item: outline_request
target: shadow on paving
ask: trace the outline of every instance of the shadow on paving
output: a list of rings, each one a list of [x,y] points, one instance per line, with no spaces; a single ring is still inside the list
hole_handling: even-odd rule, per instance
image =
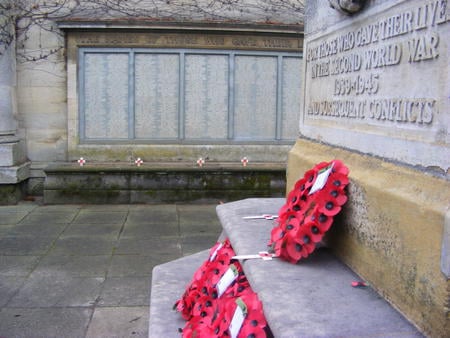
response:
[[[209,248],[215,243],[222,230],[215,211],[216,205],[75,205],[47,206],[37,203],[23,202],[16,206],[0,206],[0,337],[147,337],[151,274],[154,266]]]

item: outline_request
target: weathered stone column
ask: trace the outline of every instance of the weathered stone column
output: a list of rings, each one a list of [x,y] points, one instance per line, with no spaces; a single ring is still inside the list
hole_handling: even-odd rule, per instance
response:
[[[20,183],[28,177],[28,165],[24,164],[26,160],[23,144],[17,134],[17,123],[15,116],[17,112],[16,89],[16,68],[15,45],[15,28],[12,20],[6,16],[0,16],[0,24],[6,28],[5,33],[9,33],[11,40],[6,43],[1,47],[0,54],[0,204],[16,203],[21,195],[21,190]]]

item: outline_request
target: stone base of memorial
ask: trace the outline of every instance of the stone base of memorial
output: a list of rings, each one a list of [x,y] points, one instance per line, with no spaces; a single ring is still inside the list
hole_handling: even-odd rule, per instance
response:
[[[367,281],[390,302],[427,334],[436,337],[445,336],[449,326],[448,311],[450,263],[449,243],[450,217],[448,206],[450,199],[450,183],[446,180],[407,167],[304,139],[299,139],[289,154],[287,191],[291,189],[297,179],[310,167],[326,158],[331,159],[335,158],[344,159],[351,172],[348,190],[349,199],[342,213],[338,217],[339,226],[331,228],[327,244],[333,248],[334,253]]]

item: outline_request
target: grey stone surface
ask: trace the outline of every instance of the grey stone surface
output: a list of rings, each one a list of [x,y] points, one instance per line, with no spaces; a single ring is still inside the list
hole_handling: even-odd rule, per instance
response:
[[[176,205],[42,205],[38,203],[22,202],[16,206],[0,206],[0,337],[143,337],[148,335],[149,302],[152,268],[156,265],[182,257],[183,245],[178,223],[195,223],[184,218],[193,216],[201,223],[208,224],[216,205],[203,206],[204,213],[189,213],[190,205],[183,205],[182,210]],[[210,246],[209,238],[203,238],[199,232],[199,241],[189,243],[189,251]],[[216,226],[207,232],[220,234]],[[146,228],[146,219],[150,214],[153,218]],[[139,232],[127,231],[128,227],[135,229],[140,228]],[[196,237],[194,228],[190,236]]]
[[[419,337],[423,336],[404,317],[393,308],[369,286],[365,288],[352,288],[351,282],[360,280],[358,276],[340,262],[324,248],[320,248],[298,264],[291,264],[276,258],[270,261],[248,260],[243,262],[243,268],[252,287],[263,303],[264,313],[275,337],[364,337],[370,336],[391,337]],[[267,249],[266,245],[270,237],[270,232],[273,226],[272,221],[262,220],[243,220],[244,216],[266,213],[276,213],[286,200],[283,199],[249,199],[217,206],[218,217],[237,254],[254,254]]]
[[[7,306],[14,307],[26,307],[30,308],[41,307],[86,307],[94,305],[99,295],[104,278],[100,277],[77,277],[58,275],[47,276],[35,275],[31,275],[24,283],[20,289],[9,302]]]
[[[50,248],[54,241],[54,238],[42,237],[36,237],[27,235],[25,236],[8,236],[8,235],[0,238],[0,255],[42,255],[46,253]]]
[[[148,306],[119,307],[115,306],[113,307],[106,307],[96,308],[92,317],[86,337],[88,338],[113,337],[148,337]]]
[[[51,337],[55,338],[59,337],[74,338],[84,337],[93,311],[93,308],[84,307],[79,308],[4,308],[0,310],[0,328],[3,336],[8,337]]]
[[[415,166],[430,167],[445,174],[450,166],[449,126],[449,114],[441,114],[449,110],[449,74],[446,70],[449,64],[450,25],[448,19],[448,0],[425,2],[418,0],[373,0],[368,2],[360,12],[350,17],[331,8],[328,1],[306,1],[306,27],[305,31],[302,99],[303,103],[299,128],[301,135],[311,139],[404,163]],[[390,23],[396,21],[395,29]]]
[[[79,203],[108,204],[133,203],[150,203],[155,204],[187,202],[206,203],[235,200],[252,196],[283,196],[285,187],[285,171],[284,164],[276,163],[253,162],[244,168],[239,161],[233,162],[212,162],[200,168],[193,162],[146,162],[140,167],[132,166],[128,163],[87,163],[83,168],[73,163],[63,163],[50,165],[45,168],[46,178],[44,188],[44,201],[48,204]],[[154,212],[149,210],[150,215]]]
[[[184,327],[185,321],[180,314],[172,309],[174,304],[181,296],[196,270],[208,256],[208,250],[207,250],[164,264],[156,266],[153,270],[152,277],[152,296],[150,302],[149,338],[162,338],[160,337],[170,338],[181,337],[178,329]]]
[[[0,255],[0,276],[7,276],[24,277],[28,276],[38,263],[40,258],[39,256],[12,256]]]
[[[107,278],[103,286],[102,292],[98,300],[98,306],[104,306],[108,307],[112,306],[116,306],[120,307],[125,306],[149,306],[150,289],[151,271],[145,277],[133,277],[127,276]]]
[[[0,276],[0,307],[1,307],[5,306],[16,293],[20,288],[27,278],[23,277],[3,276]],[[1,329],[1,325],[0,323],[0,327]],[[1,314],[1,309],[0,312]]]

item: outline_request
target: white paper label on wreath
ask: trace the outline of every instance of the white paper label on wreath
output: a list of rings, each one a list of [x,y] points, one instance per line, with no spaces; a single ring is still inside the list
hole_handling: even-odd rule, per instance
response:
[[[224,274],[219,281],[216,286],[218,295],[219,298],[233,282],[236,279],[238,275],[238,271],[235,265],[231,264],[227,271]]]
[[[245,318],[247,314],[247,307],[245,303],[243,302],[241,298],[237,298],[236,301],[237,306],[234,313],[231,321],[229,327],[229,331],[230,335],[232,338],[236,338],[237,337],[239,333]]]
[[[333,161],[329,166],[324,168],[320,170],[318,175],[313,185],[310,190],[309,195],[313,194],[313,193],[322,189],[326,183],[329,176],[332,170],[334,163]]]
[[[214,251],[211,256],[209,260],[211,262],[215,259],[219,250],[223,247],[223,243],[220,243]]]

